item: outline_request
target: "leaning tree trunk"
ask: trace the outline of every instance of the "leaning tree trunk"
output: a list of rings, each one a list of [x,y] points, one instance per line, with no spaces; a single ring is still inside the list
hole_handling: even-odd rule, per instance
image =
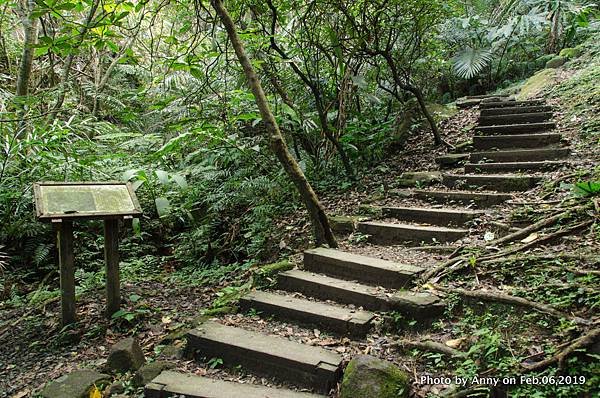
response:
[[[299,192],[310,216],[317,245],[326,243],[332,247],[337,247],[337,243],[331,229],[327,216],[323,207],[299,166],[290,153],[269,105],[259,79],[251,64],[250,60],[246,54],[242,43],[236,31],[235,25],[221,0],[211,0],[211,4],[219,16],[223,24],[247,79],[269,136],[273,151]]]
[[[434,139],[435,144],[439,145],[443,143],[436,123],[432,115],[428,109],[422,93],[418,87],[410,85],[407,85],[407,90],[413,93],[419,104],[421,111],[427,120],[431,128]]]

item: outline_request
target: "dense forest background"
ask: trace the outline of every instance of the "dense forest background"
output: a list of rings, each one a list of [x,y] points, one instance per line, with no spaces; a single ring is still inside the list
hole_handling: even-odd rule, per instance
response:
[[[0,103],[1,119],[0,206],[1,266],[5,273],[3,298],[24,299],[28,291],[20,291],[18,280],[36,281],[54,270],[53,236],[49,226],[37,223],[32,207],[33,181],[132,180],[146,212],[143,218],[132,223],[136,235],[126,241],[127,256],[150,270],[164,263],[198,272],[225,265],[243,267],[278,256],[282,231],[273,228],[275,221],[301,207],[301,202],[268,145],[262,121],[229,41],[211,5],[203,1],[1,1],[0,32]],[[298,164],[317,191],[344,190],[356,184],[391,149],[400,149],[407,138],[418,134],[423,146],[443,145],[436,123],[444,110],[439,106],[467,94],[478,94],[506,86],[532,74],[563,49],[577,46],[597,28],[590,20],[597,8],[589,2],[550,0],[468,1],[266,1],[238,1],[227,4],[253,65],[261,79],[277,121]],[[100,269],[100,225],[88,224],[79,234],[79,256],[85,259],[79,278],[93,277]]]
[[[20,341],[29,352],[28,363],[72,361],[66,348],[76,338],[95,347],[119,336],[150,330],[147,341],[159,341],[151,329],[158,323],[165,335],[185,326],[176,311],[188,315],[224,313],[241,293],[273,281],[255,266],[269,264],[270,270],[291,266],[286,260],[316,243],[334,244],[325,215],[344,214],[384,192],[402,171],[435,168],[434,157],[460,146],[475,123],[475,112],[458,114],[455,102],[461,97],[486,93],[551,90],[562,130],[577,136],[575,153],[597,161],[600,33],[597,4],[587,0],[285,0],[137,1],[105,0],[0,0],[0,281],[1,339],[19,324],[19,336],[30,336],[33,342]],[[121,275],[124,288],[124,307],[107,322],[96,307],[105,281],[102,222],[76,223],[75,239],[77,292],[84,325],[63,329],[46,305],[57,305],[60,293],[55,231],[35,218],[32,184],[39,181],[110,181],[131,181],[145,213],[121,229]],[[465,360],[460,371],[470,374],[486,367],[508,371],[516,359],[513,351],[499,353],[506,337],[495,332],[497,326],[514,329],[504,310],[487,314],[465,313],[459,323],[460,332],[481,339],[468,354],[495,357],[488,362]],[[597,308],[597,289],[590,288],[598,274],[570,279],[569,294],[528,293],[524,296],[558,305]],[[600,170],[591,166],[541,187],[549,192],[572,189],[561,182],[596,181]],[[567,335],[575,329],[565,322],[553,328],[539,319],[538,329],[522,323],[524,340],[557,330]],[[565,387],[559,395],[549,386],[541,393],[527,385],[516,396],[573,396],[588,387]],[[525,274],[514,284],[544,286],[546,277]],[[430,366],[444,368],[442,356],[424,355]],[[530,208],[522,211],[536,221],[546,215]],[[593,375],[595,367],[577,363],[582,374]],[[148,343],[143,349],[158,352],[164,347]],[[239,48],[243,47],[248,61],[242,68]],[[362,243],[359,235],[348,238],[349,243]],[[47,376],[65,372],[57,366]],[[255,94],[264,89],[266,102]],[[16,374],[15,364],[4,370]],[[317,198],[324,204],[311,208]]]

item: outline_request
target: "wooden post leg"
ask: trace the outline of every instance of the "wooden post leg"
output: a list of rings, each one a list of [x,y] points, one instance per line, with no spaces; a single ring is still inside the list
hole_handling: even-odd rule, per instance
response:
[[[120,307],[120,287],[119,264],[118,242],[119,228],[117,219],[109,219],[104,222],[105,253],[106,275],[107,280],[106,283],[107,307],[106,315],[109,317],[114,313],[118,311]]]
[[[62,325],[65,326],[75,322],[76,313],[75,298],[75,277],[73,243],[73,226],[72,221],[62,221],[58,225],[57,243],[59,254],[60,278],[61,297]]]

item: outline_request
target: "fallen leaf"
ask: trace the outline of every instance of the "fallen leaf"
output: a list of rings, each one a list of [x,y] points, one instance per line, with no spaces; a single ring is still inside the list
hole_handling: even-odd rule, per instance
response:
[[[163,322],[161,323],[168,324],[172,322],[172,320],[170,316],[169,316],[163,316],[161,321]]]
[[[91,389],[89,394],[89,398],[102,398],[102,395],[100,391],[95,384],[92,389]]]
[[[535,241],[539,237],[537,233],[533,233],[531,234],[522,240],[521,239],[521,243],[529,243]]]
[[[455,339],[452,339],[445,342],[445,345],[451,348],[459,348],[465,339],[466,338],[459,338]]]

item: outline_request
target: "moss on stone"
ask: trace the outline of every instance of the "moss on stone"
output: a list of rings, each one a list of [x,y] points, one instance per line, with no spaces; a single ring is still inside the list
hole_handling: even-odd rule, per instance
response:
[[[291,263],[287,259],[273,263],[269,264],[260,267],[258,273],[264,276],[269,276],[274,275],[280,272],[291,270],[295,266]]]
[[[340,398],[362,398],[367,397],[390,398],[404,398],[408,397],[409,391],[409,376],[392,363],[367,355],[361,355],[352,359],[345,370],[341,387]]]
[[[424,172],[411,172],[403,173],[399,178],[397,182],[399,187],[410,187],[432,185],[441,182],[442,179],[440,171],[426,171]]]
[[[545,88],[547,88],[555,83],[556,71],[553,69],[545,69],[533,75],[533,76],[526,80],[521,89],[519,96],[520,100],[529,98],[534,97],[541,93]]]
[[[560,56],[556,56],[549,60],[545,65],[546,69],[551,69],[558,68],[565,64],[568,58]]]
[[[354,216],[329,216],[329,219],[332,230],[337,233],[350,233],[354,232],[356,223],[358,220],[358,218]]]
[[[582,52],[581,48],[564,48],[564,49],[560,51],[559,56],[567,59],[571,59],[578,58],[582,53]]]
[[[370,205],[366,204],[360,204],[358,208],[358,214],[362,216],[379,217],[382,215],[382,208],[379,206]]]

